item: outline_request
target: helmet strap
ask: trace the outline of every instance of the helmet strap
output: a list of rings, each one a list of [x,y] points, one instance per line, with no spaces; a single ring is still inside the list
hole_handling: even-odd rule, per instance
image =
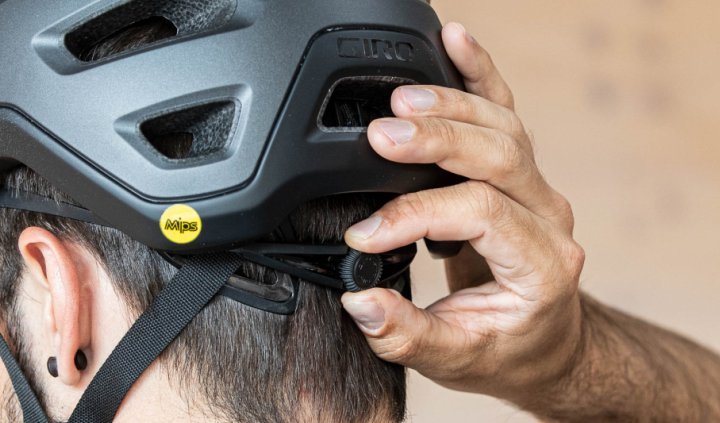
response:
[[[126,394],[141,375],[162,353],[203,308],[218,294],[228,279],[242,265],[242,257],[232,253],[217,253],[189,257],[171,281],[159,294],[150,306],[136,321],[109,356],[87,388],[67,423],[108,423],[112,422]],[[46,423],[48,420],[30,386],[4,340],[0,336],[0,354],[8,370],[21,405],[25,423]]]

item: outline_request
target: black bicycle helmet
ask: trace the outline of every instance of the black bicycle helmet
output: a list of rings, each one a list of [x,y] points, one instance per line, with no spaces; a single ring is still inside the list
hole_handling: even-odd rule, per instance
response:
[[[458,179],[434,166],[394,164],[378,156],[367,143],[365,129],[371,119],[390,115],[389,100],[393,87],[416,83],[461,87],[461,82],[441,47],[439,22],[433,10],[422,0],[191,0],[119,0],[46,2],[37,0],[6,0],[0,6],[0,171],[20,163],[35,170],[112,227],[153,248],[173,252],[202,252],[235,246],[268,234],[276,228],[297,206],[312,199],[348,192],[406,193],[449,184]],[[96,43],[128,26],[147,19],[163,19],[175,29],[163,40],[98,60],[88,53]],[[178,133],[188,134],[192,141],[181,154],[168,155],[167,138]],[[183,217],[198,225],[182,227]]]
[[[442,49],[439,18],[424,0],[68,0],[50,3],[38,0],[0,0],[0,172],[22,165],[31,168],[82,205],[83,209],[18,192],[0,192],[0,205],[58,215],[117,228],[138,241],[161,252],[181,270],[127,334],[97,374],[75,411],[70,422],[110,422],[125,394],[140,374],[217,293],[274,313],[291,313],[297,299],[297,278],[339,289],[360,290],[399,278],[414,256],[414,246],[377,256],[366,256],[341,245],[318,246],[253,244],[255,240],[281,227],[290,213],[306,201],[344,193],[377,193],[400,194],[453,184],[461,180],[433,165],[396,164],[379,157],[367,143],[366,128],[373,119],[392,115],[389,99],[394,87],[410,84],[430,84],[462,88],[462,81]],[[162,38],[107,57],[96,55],[93,47],[127,28],[150,21],[162,23],[167,30]],[[0,350],[19,395],[27,422],[47,421],[1,337]],[[294,276],[291,286],[250,286],[253,282],[233,273],[245,259]],[[452,253],[458,247],[446,248],[433,244],[433,251]]]

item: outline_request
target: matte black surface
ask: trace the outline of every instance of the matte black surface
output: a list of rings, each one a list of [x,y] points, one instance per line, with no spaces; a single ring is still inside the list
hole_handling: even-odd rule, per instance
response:
[[[271,299],[266,295],[262,295],[267,293],[267,286],[260,285],[255,281],[248,282],[255,285],[259,288],[265,290],[265,292],[253,292],[247,289],[241,289],[227,283],[218,294],[254,308],[275,314],[286,315],[295,314],[298,304],[300,286],[299,281],[296,277],[292,277],[288,287],[289,291],[286,298],[280,299]]]
[[[51,8],[42,0],[8,0],[0,4],[0,156],[0,168],[22,163],[37,171],[105,221],[152,248],[176,252],[200,252],[237,245],[270,233],[296,206],[315,198],[346,192],[378,192],[403,193],[455,183],[461,180],[433,166],[397,165],[384,160],[371,151],[364,131],[324,132],[316,122],[329,89],[341,78],[362,76],[407,78],[422,83],[463,87],[440,44],[440,22],[430,7],[420,0],[323,0],[308,2],[292,0],[238,0],[233,13],[198,32],[192,32],[105,60],[89,63],[81,62],[65,47],[63,35],[127,2],[118,0],[54,2]],[[232,101],[237,105],[227,130],[228,143],[202,160],[168,160],[152,148],[139,129],[142,122],[167,113],[202,105]],[[195,208],[203,219],[203,232],[193,244],[177,245],[166,240],[159,230],[159,217],[172,203],[185,203]]]
[[[351,248],[349,253],[344,259],[340,267],[340,275],[348,291],[355,292],[373,288],[377,286],[382,277],[383,271],[383,264],[380,256],[372,254],[365,254]]]
[[[90,211],[70,204],[54,201],[48,198],[26,192],[0,189],[0,208],[20,210],[35,212],[54,216],[67,218],[83,222],[105,226],[109,226],[107,223],[103,222]]]

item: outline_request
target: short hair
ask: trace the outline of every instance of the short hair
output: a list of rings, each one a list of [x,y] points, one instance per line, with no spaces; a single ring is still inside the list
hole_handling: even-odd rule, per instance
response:
[[[270,314],[222,297],[215,298],[188,326],[158,359],[175,387],[190,401],[204,401],[215,418],[236,422],[271,422],[298,421],[300,417],[315,421],[367,422],[380,417],[394,421],[404,421],[406,406],[405,368],[377,359],[353,321],[342,309],[339,292],[301,281],[297,312],[288,316]],[[28,355],[32,347],[25,344],[20,316],[17,312],[18,284],[23,272],[23,262],[17,246],[18,237],[25,228],[34,226],[49,230],[62,239],[77,243],[93,254],[109,275],[114,289],[134,318],[144,311],[177,271],[158,254],[115,229],[27,211],[0,208],[0,319],[7,323],[10,339],[19,351],[20,364],[33,383]],[[289,218],[299,242],[340,243],[347,227],[371,214],[381,203],[381,197],[365,194],[346,194],[312,201],[298,208]],[[77,204],[45,179],[25,166],[0,175],[2,188],[34,193],[56,201]],[[163,28],[147,22],[143,28],[135,27],[105,40],[91,52],[96,58],[126,48],[127,43],[153,42]],[[289,276],[247,262],[241,270],[249,277],[262,283],[269,283]],[[272,233],[265,240],[281,240],[281,233]],[[43,403],[41,387],[34,383]]]

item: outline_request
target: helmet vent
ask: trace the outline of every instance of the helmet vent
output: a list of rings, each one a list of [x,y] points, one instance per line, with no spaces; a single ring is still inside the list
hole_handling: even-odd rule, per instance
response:
[[[66,34],[64,38],[67,49],[78,59],[84,62],[92,62],[126,52],[131,51],[169,39],[188,36],[206,32],[219,28],[230,20],[236,8],[237,0],[133,0],[113,8],[93,17]],[[114,51],[109,55],[98,51],[98,46],[110,37],[122,33],[124,38],[131,40],[144,32],[148,27],[159,24],[162,28],[160,35],[150,43],[131,43],[130,48],[120,51]]]
[[[390,117],[394,116],[391,109],[391,97],[394,90],[401,85],[412,85],[418,82],[409,79],[393,77],[354,77],[344,78],[336,82],[330,90],[323,104],[318,119],[318,126],[325,132],[361,132],[366,130],[372,120],[384,117]]]
[[[166,19],[161,17],[152,17],[133,24],[129,27],[123,28],[111,34],[85,49],[78,55],[79,59],[85,62],[94,62],[111,56],[138,49],[145,46],[154,44],[165,39],[171,38],[177,35],[177,29],[173,23]],[[105,41],[111,38],[116,39],[111,44]],[[151,33],[153,39],[147,40]],[[118,48],[119,44],[123,46],[123,49]]]
[[[140,125],[140,132],[157,153],[166,159],[177,161],[206,158],[224,150],[228,144],[233,126],[236,109],[235,102],[226,101],[202,105],[169,113],[149,119]]]

